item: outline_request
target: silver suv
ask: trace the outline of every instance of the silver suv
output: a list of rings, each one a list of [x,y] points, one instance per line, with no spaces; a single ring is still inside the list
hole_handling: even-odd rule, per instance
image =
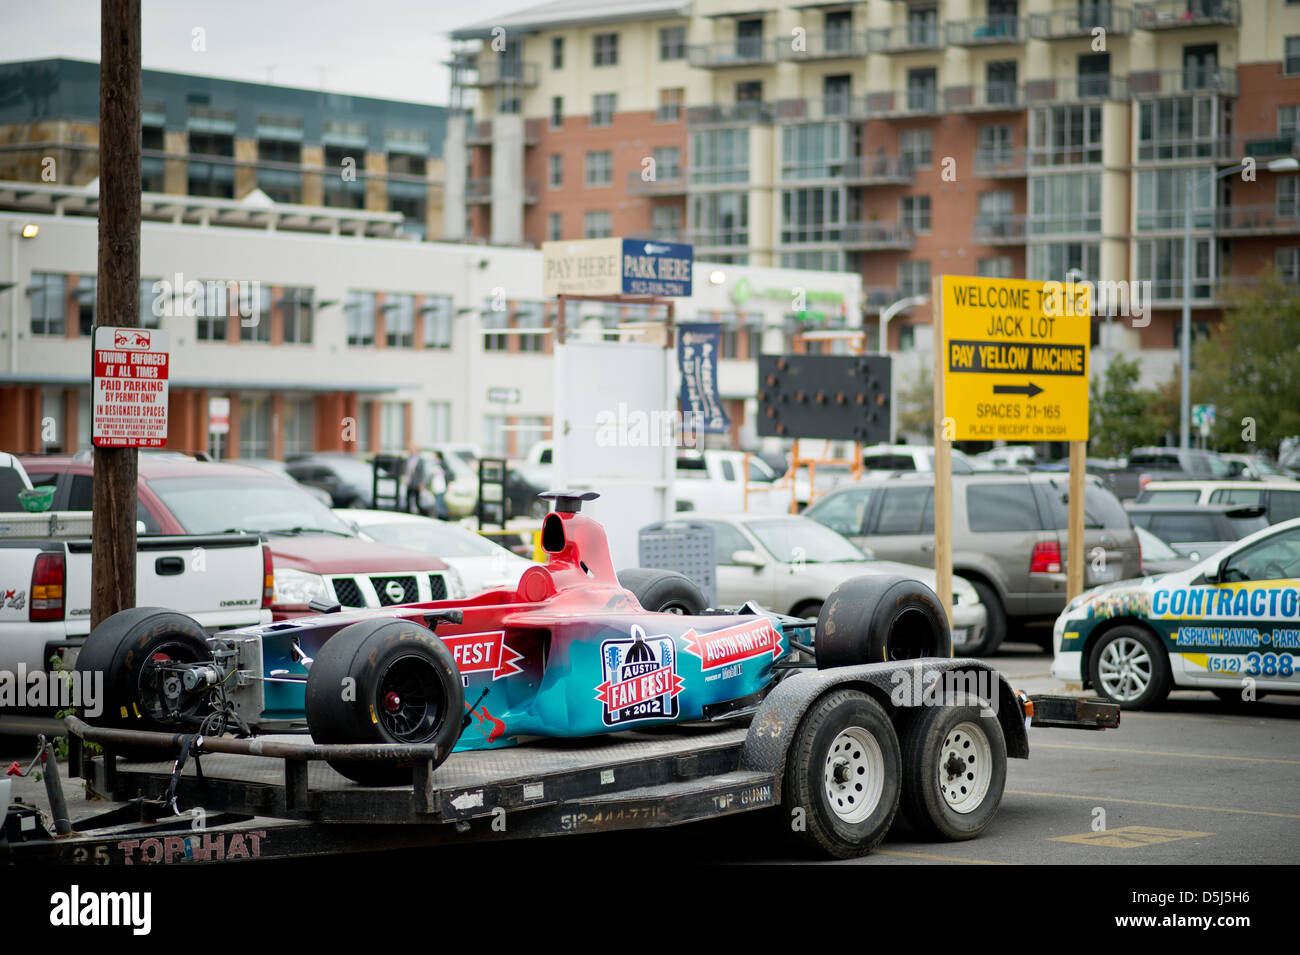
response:
[[[953,647],[959,655],[987,654],[995,651],[1007,635],[1009,622],[1052,621],[1066,605],[1067,477],[1056,474],[1005,471],[953,476],[953,570],[973,584],[988,612],[988,626],[979,642]],[[806,510],[804,515],[828,526],[884,559],[934,567],[933,474],[915,473],[868,479],[838,488]],[[1140,576],[1140,547],[1127,513],[1117,499],[1095,477],[1089,476],[1085,497],[1085,588]],[[1041,627],[1044,646],[1050,643],[1050,630]]]

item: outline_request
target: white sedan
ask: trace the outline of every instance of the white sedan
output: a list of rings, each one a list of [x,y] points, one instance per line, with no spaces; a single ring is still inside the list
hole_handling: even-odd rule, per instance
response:
[[[524,570],[534,562],[518,556],[490,539],[457,524],[403,512],[357,509],[337,509],[333,512],[346,522],[356,526],[362,535],[383,543],[426,553],[440,558],[459,575],[467,593],[474,594],[499,586],[516,586]]]

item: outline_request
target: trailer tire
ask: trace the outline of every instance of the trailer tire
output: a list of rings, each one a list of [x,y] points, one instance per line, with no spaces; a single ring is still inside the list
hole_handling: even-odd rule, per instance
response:
[[[850,858],[868,854],[885,837],[896,814],[900,796],[901,757],[895,730],[881,705],[859,690],[840,689],[831,691],[813,703],[802,720],[788,750],[783,787],[783,807],[794,837],[805,845],[834,858]]]
[[[686,576],[677,572],[657,569],[631,568],[618,573],[619,584],[625,589],[631,591],[645,611],[693,615],[701,614],[707,607],[707,601],[697,585]]]
[[[1005,738],[996,716],[986,712],[981,703],[922,708],[907,724],[902,732],[903,778],[901,806],[911,826],[923,835],[954,841],[968,840],[979,836],[995,818],[1005,786],[1007,767]]]
[[[198,715],[204,703],[205,694],[188,694],[179,718],[167,717],[152,685],[152,663],[160,657],[198,663],[211,658],[206,631],[190,616],[163,608],[141,607],[118,612],[100,623],[86,639],[78,655],[76,669],[79,673],[103,675],[102,714],[86,720],[94,725],[158,732],[171,732],[192,727],[186,718]],[[152,747],[119,747],[116,752],[135,758],[166,758],[169,754]]]
[[[915,579],[879,575],[855,577],[842,583],[833,589],[819,611],[815,642],[819,669],[922,657],[952,657],[952,638],[946,615],[935,592]]]
[[[345,627],[323,644],[309,671],[306,692],[306,716],[313,741],[324,744],[349,743],[433,744],[442,747],[444,760],[459,738],[465,709],[462,681],[453,656],[445,644],[426,628],[402,619],[367,620]],[[380,786],[409,783],[412,777],[412,761],[330,761],[330,765],[341,774],[361,784]]]

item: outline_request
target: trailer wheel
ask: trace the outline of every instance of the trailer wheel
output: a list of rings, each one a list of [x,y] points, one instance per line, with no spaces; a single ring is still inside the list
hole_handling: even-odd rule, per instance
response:
[[[804,717],[788,751],[782,802],[794,833],[801,842],[835,858],[849,858],[867,854],[884,838],[895,816],[900,798],[900,749],[893,726],[881,706],[861,691],[842,689],[831,692],[814,703]]]
[[[156,684],[154,664],[165,661],[198,663],[212,658],[206,631],[191,617],[172,610],[145,607],[129,609],[113,615],[101,623],[86,639],[78,655],[76,669],[79,673],[103,675],[102,714],[88,721],[98,725],[161,732],[171,732],[189,725],[192,718],[199,715],[205,706],[206,694],[176,688],[180,702],[173,717]],[[162,756],[161,750],[133,747],[130,756]],[[119,752],[127,756],[127,749],[118,747]]]
[[[996,715],[981,715],[984,708],[979,704],[925,707],[911,719],[902,734],[903,764],[902,808],[907,819],[917,831],[925,835],[956,841],[975,838],[987,828],[997,813],[1005,785],[1007,765],[1005,739]]]
[[[707,601],[697,585],[687,577],[677,572],[657,569],[631,568],[618,573],[618,579],[621,586],[633,593],[637,600],[646,611],[691,615],[698,615],[707,608]]]
[[[444,643],[425,627],[401,619],[368,620],[347,626],[323,644],[309,671],[306,692],[306,716],[313,740],[318,743],[347,743],[438,744],[447,755],[458,739],[465,708],[462,683],[454,658]],[[406,761],[329,761],[334,770],[363,785],[396,785],[411,782],[412,762]]]
[[[924,584],[911,578],[882,576],[857,576],[835,587],[822,606],[818,618],[815,643],[818,668],[827,668],[923,657],[951,657],[952,639],[946,615],[936,595]]]

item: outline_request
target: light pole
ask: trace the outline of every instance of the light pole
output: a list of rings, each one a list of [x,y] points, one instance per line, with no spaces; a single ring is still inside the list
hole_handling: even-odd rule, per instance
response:
[[[1180,449],[1190,449],[1190,385],[1192,262],[1192,217],[1194,190],[1199,183],[1197,174],[1193,172],[1186,177],[1185,190],[1183,243],[1183,276],[1180,369]],[[1265,168],[1273,172],[1285,172],[1300,169],[1300,161],[1293,156],[1272,160],[1265,164]],[[1241,171],[1245,164],[1239,163],[1229,168],[1215,173],[1210,180],[1211,184]]]
[[[883,354],[888,354],[887,330],[890,320],[897,314],[909,308],[921,306],[929,302],[929,295],[914,295],[899,299],[883,309],[879,317],[880,341],[879,351]]]

